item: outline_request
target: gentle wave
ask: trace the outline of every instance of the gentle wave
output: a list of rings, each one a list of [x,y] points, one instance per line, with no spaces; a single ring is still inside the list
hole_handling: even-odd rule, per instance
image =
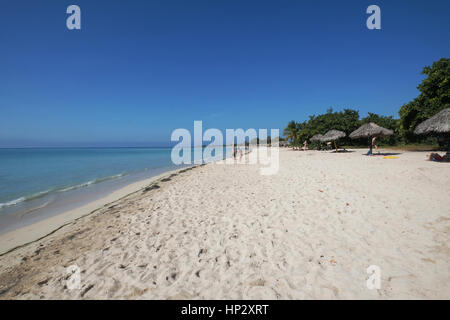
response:
[[[36,199],[41,198],[52,193],[60,193],[74,190],[89,186],[95,184],[106,181],[126,176],[127,172],[119,174],[95,179],[81,184],[63,188],[58,188],[50,189],[45,191],[39,192],[30,196],[25,197],[21,197],[4,203],[0,203],[0,209],[7,207],[16,205],[20,203]]]
[[[126,174],[124,173],[116,175],[101,178],[95,179],[78,185],[72,186],[57,190],[54,191],[56,192],[64,192],[68,191],[82,188],[94,184],[117,178],[123,177]]]
[[[8,202],[2,203],[0,203],[0,209],[4,207],[11,206],[17,204],[26,200],[26,198],[25,197],[21,197],[19,198]]]

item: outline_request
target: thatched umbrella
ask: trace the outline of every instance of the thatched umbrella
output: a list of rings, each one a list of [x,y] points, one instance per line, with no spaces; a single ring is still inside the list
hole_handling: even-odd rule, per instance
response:
[[[382,127],[372,122],[363,125],[354,131],[349,135],[350,138],[355,139],[359,138],[378,137],[389,136],[393,134],[393,131]]]
[[[417,126],[414,131],[415,134],[437,133],[445,135],[448,142],[448,149],[447,153],[450,153],[450,108],[446,108],[427,120],[426,120]]]
[[[372,122],[364,124],[350,134],[349,137],[353,139],[364,138],[369,138],[370,148],[370,154],[372,154],[372,138],[375,137],[384,137],[389,136],[393,134],[393,131],[389,129],[384,128]]]
[[[338,139],[346,136],[345,132],[344,132],[337,130],[330,130],[319,140],[323,142],[334,141],[334,143],[336,151],[337,152],[336,140]]]
[[[320,141],[323,136],[324,135],[318,134],[315,135],[309,139],[311,142],[318,141]]]
[[[319,142],[317,150],[320,150],[320,140],[322,139],[323,135],[319,134],[317,134],[313,136],[309,139],[312,142],[317,141]]]
[[[450,133],[450,107],[441,111],[432,117],[426,120],[417,126],[414,131],[415,134],[423,134],[432,132],[441,133]]]

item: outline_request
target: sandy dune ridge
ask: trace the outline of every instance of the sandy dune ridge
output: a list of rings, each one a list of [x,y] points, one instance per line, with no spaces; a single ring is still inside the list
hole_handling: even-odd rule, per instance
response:
[[[365,157],[362,150],[337,154],[326,152],[280,150],[280,172],[271,176],[260,176],[259,165],[238,163],[231,165],[209,164],[175,173],[156,181],[148,188],[132,194],[70,224],[42,239],[0,256],[0,299],[6,299],[223,299],[377,299],[450,298],[450,164],[425,161],[425,152],[401,152],[396,159],[385,159],[381,156]],[[367,268],[372,264],[381,268],[381,289],[369,290],[366,285]],[[81,289],[68,290],[66,266],[77,265],[81,271]]]

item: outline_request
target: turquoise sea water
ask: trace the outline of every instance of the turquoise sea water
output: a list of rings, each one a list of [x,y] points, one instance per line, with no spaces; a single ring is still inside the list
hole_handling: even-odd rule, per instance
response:
[[[105,148],[93,149],[89,148],[71,149],[61,149],[0,149],[0,208],[16,204],[55,192],[62,192],[137,172],[170,165],[170,149],[156,148],[143,149],[137,148]]]
[[[171,148],[28,148],[26,149],[0,149],[0,232],[4,232],[36,221],[50,215],[54,215],[106,195],[111,192],[133,182],[154,176],[186,165],[175,166],[171,160]]]

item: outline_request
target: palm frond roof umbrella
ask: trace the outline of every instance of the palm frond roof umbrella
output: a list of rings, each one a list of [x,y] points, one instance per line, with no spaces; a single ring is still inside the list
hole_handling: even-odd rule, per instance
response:
[[[443,134],[448,144],[447,154],[450,154],[450,108],[446,108],[427,120],[421,123],[415,128],[414,133],[417,134],[436,133]]]
[[[434,132],[437,133],[450,133],[450,108],[446,108],[427,120],[421,123],[415,128],[414,133],[417,134],[422,134]]]
[[[345,132],[332,129],[334,130],[330,130],[326,133],[323,136],[323,137],[319,140],[323,142],[334,141],[336,152],[338,152],[337,148],[336,143],[335,141],[340,138],[342,138],[346,136]]]
[[[384,128],[372,122],[371,122],[364,124],[350,134],[349,137],[352,139],[365,138],[380,137],[384,137],[389,136],[393,134],[393,131],[389,129]],[[372,154],[373,143],[370,140],[370,149],[368,153],[368,156]]]
[[[344,132],[337,130],[331,130],[324,134],[320,140],[323,142],[333,141],[346,136],[345,132]]]
[[[349,137],[353,139],[363,138],[378,137],[384,137],[389,136],[393,134],[393,131],[389,129],[384,128],[372,122],[364,124],[350,134]]]
[[[312,142],[316,141],[320,141],[323,136],[324,135],[319,134],[315,134],[317,135],[312,136],[309,140]]]

